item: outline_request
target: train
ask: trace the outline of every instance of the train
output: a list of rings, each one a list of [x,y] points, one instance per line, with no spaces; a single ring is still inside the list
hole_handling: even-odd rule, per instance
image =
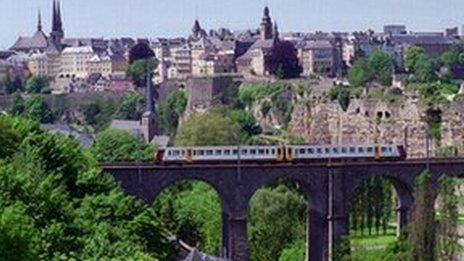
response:
[[[403,160],[407,157],[403,146],[395,145],[276,145],[274,146],[218,146],[196,147],[171,147],[161,148],[157,150],[154,156],[154,160],[159,163],[170,164],[168,163],[191,164],[197,164],[204,163],[208,164],[215,163],[252,162],[258,163],[265,162],[272,162],[276,163],[291,162],[293,163],[339,161],[392,161]]]

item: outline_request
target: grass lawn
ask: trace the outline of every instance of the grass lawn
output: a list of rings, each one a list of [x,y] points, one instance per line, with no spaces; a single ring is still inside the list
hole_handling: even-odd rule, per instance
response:
[[[353,261],[377,261],[384,260],[385,251],[390,244],[394,243],[397,239],[396,234],[394,230],[390,229],[386,235],[372,235],[370,236],[366,235],[362,236],[357,233],[352,233],[352,236],[350,236],[351,256]]]

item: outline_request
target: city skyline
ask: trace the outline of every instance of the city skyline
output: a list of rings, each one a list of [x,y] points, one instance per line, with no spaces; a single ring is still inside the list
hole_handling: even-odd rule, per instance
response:
[[[110,6],[102,1],[83,0],[79,1],[61,0],[65,30],[68,37],[143,37],[147,38],[183,36],[189,34],[194,20],[198,18],[204,29],[215,29],[221,27],[237,30],[258,28],[263,6],[270,5],[272,17],[278,22],[281,31],[293,31],[312,32],[317,30],[326,31],[348,31],[365,30],[369,28],[379,31],[384,24],[405,24],[409,30],[420,31],[443,31],[444,27],[461,26],[464,22],[459,12],[464,7],[464,3],[457,0],[447,0],[439,2],[430,0],[423,1],[377,0],[368,2],[364,0],[355,0],[348,3],[341,0],[316,1],[293,0],[289,5],[287,1],[276,0],[258,1],[251,3],[244,0],[237,0],[233,2],[221,0],[205,0],[195,3],[185,0],[175,0],[168,3],[143,0],[124,1],[114,0]],[[49,32],[51,27],[52,0],[23,1],[3,0],[4,13],[0,20],[0,29],[3,33],[0,39],[0,49],[8,49],[20,35],[31,35],[36,28],[38,9],[42,14],[43,31]],[[130,17],[134,19],[122,21],[121,17]],[[421,8],[413,8],[420,2]]]

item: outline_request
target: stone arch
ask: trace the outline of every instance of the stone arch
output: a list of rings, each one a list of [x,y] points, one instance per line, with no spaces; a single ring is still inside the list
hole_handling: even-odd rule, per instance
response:
[[[160,185],[153,189],[153,193],[149,202],[152,204],[155,202],[157,197],[165,190],[171,186],[181,182],[200,182],[204,183],[213,189],[219,197],[222,211],[229,212],[230,210],[230,206],[226,196],[224,194],[224,189],[214,182],[204,177],[199,176],[197,177],[182,177],[176,176],[176,177],[164,182],[159,182]]]
[[[317,181],[313,184],[307,175],[300,175],[299,171],[290,171],[282,170],[282,175],[276,176],[270,175],[265,180],[253,185],[251,189],[245,194],[246,210],[248,213],[251,200],[256,193],[261,189],[269,185],[290,182],[298,185],[305,198],[307,206],[306,217],[306,260],[326,260],[328,252],[327,207],[327,202],[325,196],[325,188],[321,194],[322,190],[320,191],[314,188],[315,184],[319,184]],[[318,185],[324,187],[323,183]]]
[[[372,178],[377,177],[389,181],[393,187],[396,193],[398,200],[398,205],[396,206],[397,232],[398,237],[407,225],[409,221],[409,217],[412,207],[414,200],[414,184],[416,176],[418,175],[410,174],[406,178],[401,175],[389,173],[376,173],[374,172],[369,174],[361,175],[354,179],[354,181],[347,194],[346,205],[353,199],[356,194],[358,188],[366,181]]]

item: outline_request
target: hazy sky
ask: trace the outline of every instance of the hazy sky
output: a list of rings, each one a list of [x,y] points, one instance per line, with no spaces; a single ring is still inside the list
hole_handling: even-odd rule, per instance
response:
[[[186,36],[190,31],[194,20],[197,16],[205,29],[224,27],[235,29],[254,28],[259,25],[263,7],[267,2],[271,9],[271,16],[278,21],[281,31],[312,31],[363,30],[371,27],[378,32],[385,23],[405,23],[410,30],[424,31],[441,30],[446,27],[464,25],[464,0],[458,0],[62,0],[62,11],[66,36],[73,37],[90,36],[95,37],[130,36],[135,37]],[[0,0],[0,49],[9,48],[19,35],[30,35],[35,31],[38,8],[42,11],[44,30],[48,33],[50,29],[52,0]]]

